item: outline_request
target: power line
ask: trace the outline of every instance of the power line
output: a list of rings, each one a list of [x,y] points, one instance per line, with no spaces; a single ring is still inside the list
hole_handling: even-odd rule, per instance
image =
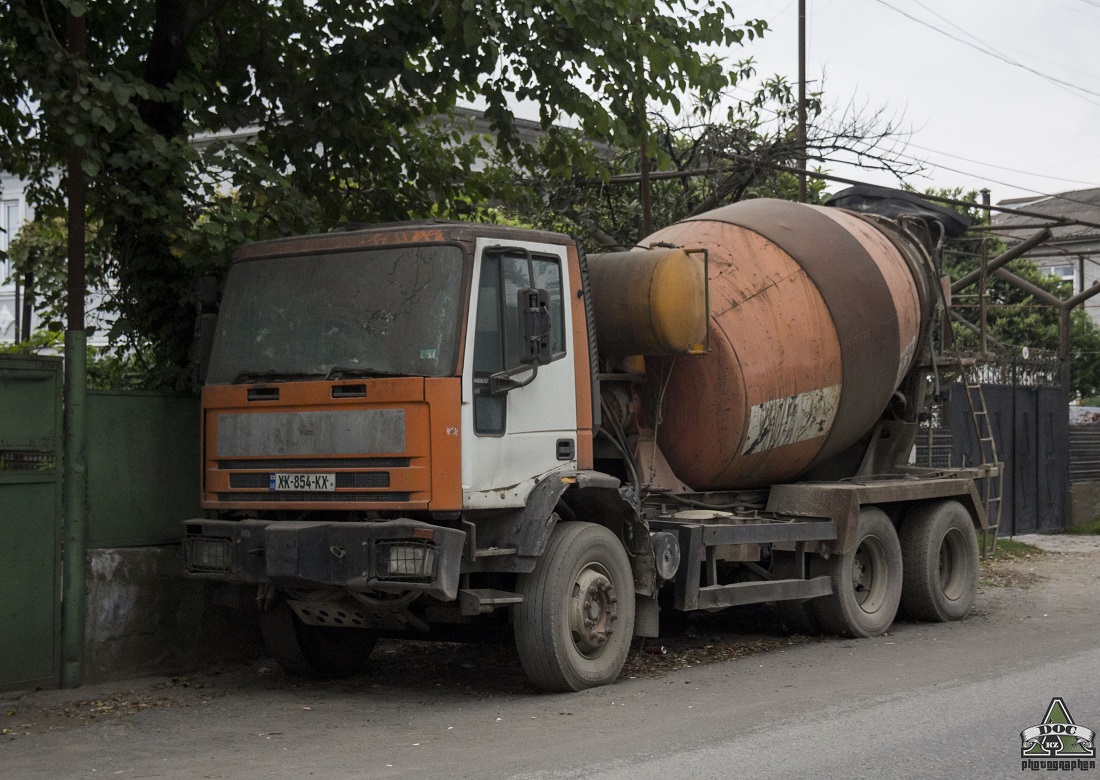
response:
[[[1053,223],[1051,227],[1069,223],[1076,225],[1100,229],[1100,223],[1077,219],[1072,220],[1022,209],[991,204],[987,206],[973,202],[926,193],[916,193],[919,197],[931,201],[970,208],[977,208],[1035,218]],[[738,169],[720,166],[695,169],[667,171],[656,171],[649,174],[650,180],[687,179],[702,176],[734,173]],[[763,160],[747,155],[729,153],[728,159],[739,160],[773,170],[796,174],[800,172],[798,168]],[[596,178],[589,180],[589,184],[602,186],[607,183],[620,184],[631,184],[640,182],[640,173],[612,174],[607,180]],[[865,182],[816,171],[807,171],[808,177],[851,185],[865,185]],[[851,165],[844,161],[813,158],[817,161]],[[1066,200],[1071,200],[1061,196],[1045,195],[1045,197],[1059,197]],[[905,190],[886,187],[901,192]],[[1096,204],[1084,203],[1091,206]]]
[[[1020,68],[1067,90],[1077,90],[1100,98],[1100,93],[1044,73],[1029,66],[1023,64],[1001,53],[983,41],[952,22],[944,18],[950,24],[963,32],[977,43],[962,39],[928,22],[910,14],[892,5],[884,0],[875,0],[886,7],[938,33],[1012,66]],[[1074,92],[1070,93],[1100,108],[1100,104]],[[917,0],[913,0],[926,10],[930,10]],[[931,11],[935,15],[942,19],[938,13]]]
[[[1099,108],[1100,103],[1090,99],[1080,92],[1100,98],[1100,93],[1044,73],[1038,70],[1014,60],[994,50],[986,44],[979,45],[959,37],[886,2],[886,0],[875,0],[880,4],[927,28],[987,55],[1033,74],[1048,81],[1071,94]]]
[[[931,153],[960,160],[974,164],[1028,176],[1069,183],[1083,185],[1087,187],[1098,187],[1100,183],[1087,181],[1077,180],[1025,171],[976,160],[930,148],[908,141],[906,145]],[[936,163],[929,162],[932,166]]]
[[[901,152],[893,152],[900,161],[908,160],[971,177],[987,182],[1030,193],[1039,197],[1054,198],[1095,207],[1096,204],[1071,198],[1064,195],[1045,192],[1016,184],[990,178],[986,175],[954,168]],[[1099,187],[1100,183],[1076,180],[1044,175],[983,162],[939,151],[906,141],[906,145],[936,154],[961,160],[975,164],[1007,171],[1033,177],[1082,185],[1089,188]],[[864,169],[858,163],[836,158],[816,157],[816,161],[849,166]],[[755,107],[780,119],[779,113],[765,106]],[[730,91],[752,94],[748,89],[738,86]],[[851,151],[852,154],[859,155],[859,151]]]
[[[1047,198],[1056,199],[1092,207],[1096,207],[1097,203],[1075,199],[1064,194],[1048,193],[1019,185],[991,178],[982,174],[962,170],[937,163],[927,162],[928,165],[962,175],[972,177],[987,182],[1031,193],[1041,198]],[[861,167],[850,162],[838,159],[820,157],[814,159],[823,162]],[[899,154],[898,157],[907,157]],[[1096,225],[1089,225],[1095,227],[1100,227]]]
[[[904,141],[905,145],[931,153],[983,166],[1031,177],[1080,185],[1089,188],[1100,186],[1100,182],[1078,180],[1031,172],[976,160],[923,146],[910,141]],[[982,174],[957,170],[901,152],[891,152],[900,158],[941,168],[957,173],[978,178],[987,178]],[[1040,195],[1055,196],[1014,184],[991,180],[990,182]],[[775,119],[781,118],[779,112],[765,106],[755,106],[756,109],[772,115]],[[741,86],[732,87],[731,92],[739,92],[756,97],[751,91]],[[856,165],[845,161],[828,160],[839,164]]]
[[[1001,60],[1029,70],[1029,68],[1002,51],[985,41],[925,4],[922,0],[911,0],[929,13],[940,19],[980,45]],[[1059,66],[1061,64],[1031,54],[1034,58],[1052,65]],[[1069,68],[1092,79],[1100,78],[1090,73]],[[1062,82],[1066,85],[1081,89],[1085,88],[1074,85],[1069,82]],[[1030,72],[1038,74],[1038,70]],[[1099,96],[1100,93],[1093,93]]]
[[[1096,15],[1080,9],[1075,8],[1055,2],[1052,0],[1041,0],[1047,4],[1065,11],[1068,11],[1079,14],[1086,17],[1094,20],[1098,18]],[[1100,4],[1093,7],[1100,8]]]

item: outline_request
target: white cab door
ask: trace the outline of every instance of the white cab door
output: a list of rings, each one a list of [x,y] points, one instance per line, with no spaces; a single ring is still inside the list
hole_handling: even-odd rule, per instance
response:
[[[565,247],[480,238],[476,246],[471,307],[464,356],[462,402],[462,464],[464,507],[468,509],[522,506],[536,481],[551,472],[576,468],[576,394],[571,309],[567,299],[570,283]],[[554,360],[538,368],[536,378],[528,385],[495,397],[490,393],[489,376],[518,365],[520,329],[517,296],[520,289],[531,287],[548,290]],[[525,371],[514,378],[521,381],[530,375]]]

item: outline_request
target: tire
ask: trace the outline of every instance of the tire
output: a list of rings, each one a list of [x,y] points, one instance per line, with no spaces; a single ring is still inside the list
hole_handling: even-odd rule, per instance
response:
[[[294,613],[286,601],[280,600],[260,615],[261,629],[266,649],[288,674],[313,679],[336,679],[352,676],[364,668],[376,641],[372,633],[363,629],[305,625]]]
[[[515,640],[522,665],[533,685],[544,691],[575,691],[611,683],[616,680],[626,659],[633,636],[635,607],[633,575],[625,549],[617,537],[606,528],[585,522],[562,522],[557,525],[542,556],[538,559],[532,573],[519,577],[519,591],[523,598],[514,615]]]
[[[909,512],[903,523],[899,534],[904,566],[902,604],[908,616],[916,620],[942,622],[962,620],[969,614],[976,596],[978,580],[978,545],[975,527],[967,510],[957,501],[949,500],[918,505]]]
[[[783,627],[788,633],[809,636],[821,634],[821,626],[815,614],[811,601],[804,599],[800,600],[785,600],[775,602],[776,611]],[[792,579],[800,576],[795,552],[778,551],[773,554],[771,571],[778,579]]]
[[[811,576],[827,575],[831,578],[833,593],[810,602],[822,629],[830,633],[856,637],[869,637],[882,634],[889,629],[897,613],[902,590],[903,564],[899,540],[893,525],[883,510],[873,507],[863,507],[858,517],[855,542],[849,552],[824,559],[816,556],[811,559]]]

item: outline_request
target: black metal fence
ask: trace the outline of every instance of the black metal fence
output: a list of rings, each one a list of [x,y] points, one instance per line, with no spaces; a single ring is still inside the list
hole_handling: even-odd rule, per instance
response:
[[[1014,387],[1041,387],[1052,388],[1059,384],[1060,360],[1058,353],[1044,350],[1002,347],[986,355],[976,367],[970,368],[972,379],[984,385],[1000,385]]]
[[[1069,482],[1100,481],[1100,427],[1093,425],[1076,425],[1069,428]]]
[[[1000,535],[1062,532],[1067,524],[1070,471],[1070,437],[1067,395],[1060,387],[982,384],[986,407],[999,459],[1003,464]],[[979,465],[982,458],[965,392],[960,384],[943,388],[944,404],[932,421],[931,436],[927,427],[918,438],[917,464],[928,465],[931,452],[931,465],[938,467]],[[1096,468],[1100,473],[1100,434],[1098,430],[1096,440]]]

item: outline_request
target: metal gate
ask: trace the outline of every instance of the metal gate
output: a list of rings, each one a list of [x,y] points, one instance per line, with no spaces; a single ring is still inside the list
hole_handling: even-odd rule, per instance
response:
[[[984,384],[983,388],[987,410],[999,457],[1004,465],[1002,488],[1003,498],[999,532],[1003,536],[1030,533],[1054,533],[1064,531],[1067,525],[1069,486],[1069,439],[1067,395],[1062,388]],[[980,453],[962,388],[952,385],[948,401],[954,465],[973,465],[980,462]]]
[[[59,684],[62,510],[61,498],[62,364],[61,358],[0,356],[0,549],[0,689]]]

